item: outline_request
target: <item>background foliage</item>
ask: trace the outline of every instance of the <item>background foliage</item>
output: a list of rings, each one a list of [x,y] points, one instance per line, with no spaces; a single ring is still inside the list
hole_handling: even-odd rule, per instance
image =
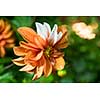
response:
[[[79,82],[83,83],[84,82],[100,82],[100,42],[100,17],[90,16],[92,17],[85,17],[87,16],[81,17],[76,16],[62,17],[56,17],[58,16],[50,17],[47,16],[43,17],[36,17],[26,16],[4,17],[4,16],[0,18],[5,18],[12,24],[12,28],[14,31],[15,36],[16,40],[16,45],[19,45],[19,41],[24,39],[22,39],[22,38],[17,31],[16,31],[18,27],[23,26],[27,26],[36,29],[35,24],[35,22],[46,22],[50,24],[52,28],[55,23],[59,25],[66,24],[68,28],[69,36],[69,44],[68,48],[64,49],[63,51],[65,55],[64,60],[65,58],[66,63],[65,68],[61,71],[59,71],[53,74],[46,78],[42,76],[40,79],[33,81],[31,80],[33,76],[33,75],[22,72],[19,71],[20,67],[16,66],[17,65],[12,64],[12,59],[17,58],[14,54],[12,49],[7,49],[6,51],[7,53],[5,57],[4,58],[0,58],[0,82],[2,83],[6,82],[15,83],[45,83],[56,82],[66,83]],[[79,37],[72,31],[71,27],[72,23],[76,22],[78,21],[82,21],[88,24],[90,24],[94,22],[97,22],[99,26],[97,30],[95,31],[96,35],[96,38],[92,40],[86,40]]]

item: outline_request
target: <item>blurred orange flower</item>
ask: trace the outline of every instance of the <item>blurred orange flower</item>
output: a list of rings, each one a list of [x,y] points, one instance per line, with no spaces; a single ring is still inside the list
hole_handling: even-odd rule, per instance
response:
[[[64,68],[65,62],[63,58],[64,54],[59,50],[65,48],[68,46],[67,30],[66,25],[59,26],[59,27],[55,24],[52,30],[51,29],[49,24],[45,22],[43,24],[36,22],[37,34],[32,28],[26,27],[22,27],[18,28],[18,31],[26,41],[27,42],[21,41],[19,42],[20,46],[16,47],[14,47],[14,53],[18,56],[22,56],[18,58],[13,60],[14,63],[19,66],[25,66],[19,70],[22,71],[24,71],[30,73],[34,73],[33,81],[35,79],[37,79],[42,76],[43,72],[45,77],[49,76],[53,70],[62,70]]]
[[[90,39],[94,39],[96,35],[97,34],[93,33],[94,29],[97,29],[98,28],[98,24],[96,23],[89,25],[87,25],[83,22],[78,22],[80,23],[76,23],[72,25],[73,32],[74,30],[75,32],[79,37],[90,40]]]
[[[0,57],[4,57],[6,53],[5,48],[12,48],[14,45],[14,38],[12,37],[13,33],[12,29],[11,31],[11,25],[8,23],[9,22],[3,19],[0,19]]]

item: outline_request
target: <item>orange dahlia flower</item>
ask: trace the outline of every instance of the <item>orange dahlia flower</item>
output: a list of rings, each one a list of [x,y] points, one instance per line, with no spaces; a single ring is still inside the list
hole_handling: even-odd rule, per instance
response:
[[[37,22],[36,23],[37,33],[32,29],[28,27],[22,27],[18,28],[18,31],[21,35],[26,41],[27,42],[21,41],[19,44],[21,45],[17,47],[14,47],[14,53],[18,56],[22,56],[18,58],[13,60],[14,63],[19,66],[25,66],[19,70],[22,71],[24,71],[30,73],[34,73],[34,75],[33,80],[39,78],[44,72],[44,76],[49,76],[53,70],[60,70],[64,68],[65,62],[63,58],[64,54],[59,50],[65,48],[68,46],[67,42],[67,32],[66,25],[59,26],[59,27],[55,24],[52,30],[51,29],[48,23],[41,24]]]
[[[12,37],[13,33],[12,29],[11,31],[11,25],[8,23],[9,22],[3,19],[0,19],[0,57],[4,57],[6,53],[5,50],[5,48],[12,48],[14,45],[14,38]]]

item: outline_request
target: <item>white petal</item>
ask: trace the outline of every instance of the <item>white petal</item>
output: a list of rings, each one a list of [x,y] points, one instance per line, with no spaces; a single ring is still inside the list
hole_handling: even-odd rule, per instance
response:
[[[89,37],[87,38],[90,39],[94,39],[96,35],[97,34],[91,33]]]
[[[34,68],[36,68],[31,65],[29,64],[25,66],[18,71],[30,71],[34,69]]]
[[[72,25],[72,29],[76,32],[78,32],[86,28],[87,26],[85,23],[81,22],[77,23],[76,23]]]
[[[57,41],[59,41],[62,37],[62,32],[59,32],[57,35]]]
[[[55,24],[50,35],[49,40],[49,41],[53,41],[53,43],[54,45],[57,40],[57,32],[58,26]]]
[[[47,30],[45,26],[40,23],[36,22],[35,25],[36,23],[37,32],[45,41],[47,34]]]
[[[48,33],[49,31],[49,35],[51,33],[51,29],[49,24],[45,22],[44,23],[45,28],[46,27]]]

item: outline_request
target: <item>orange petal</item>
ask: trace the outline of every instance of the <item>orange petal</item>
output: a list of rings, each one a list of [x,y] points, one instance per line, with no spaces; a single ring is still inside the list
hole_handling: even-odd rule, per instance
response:
[[[33,70],[35,67],[31,66],[33,65],[28,64],[27,65],[20,69],[19,71],[27,71],[25,72]]]
[[[6,44],[5,47],[8,48],[12,48],[16,45],[13,43],[9,43],[11,44]]]
[[[15,54],[18,56],[23,56],[27,54],[27,49],[26,49],[22,47],[14,47],[13,49]]]
[[[62,37],[55,45],[56,48],[61,49],[66,48],[68,45],[68,35],[66,25],[61,25],[63,26],[59,26],[58,31],[61,31],[63,33]]]
[[[34,38],[34,43],[38,48],[43,49],[43,43],[45,43],[45,41],[39,36],[38,36]]]
[[[14,43],[15,39],[14,38],[10,38],[5,40],[7,41],[5,42],[10,43]]]
[[[20,44],[21,47],[34,51],[39,51],[39,49],[37,48],[38,47],[30,43],[27,43],[23,41],[21,41]]]
[[[60,57],[56,59],[56,62],[54,68],[57,70],[62,70],[64,68],[65,62],[63,58],[64,57]]]
[[[67,31],[67,25],[62,25],[58,27],[58,32],[62,32],[64,35]]]
[[[27,27],[22,27],[18,28],[18,31],[26,41],[31,42],[33,43],[34,41],[34,36],[36,36],[36,32],[31,28]]]
[[[46,43],[46,41],[44,40],[38,35],[36,33],[33,29],[26,27],[22,27],[18,29],[18,31],[26,41],[32,43],[33,44],[35,48],[39,48],[43,49],[43,45],[44,47]]]
[[[4,20],[2,18],[0,21],[0,32],[2,32],[4,30],[5,26]]]
[[[40,51],[32,60],[38,61],[36,60],[38,60],[42,57],[43,53],[43,51]]]
[[[64,54],[62,52],[56,51],[58,52],[54,52],[52,56],[52,57],[57,58],[62,56],[63,58]]]
[[[64,42],[66,43],[59,44],[56,48],[61,49],[69,47],[68,46],[68,42]]]
[[[24,66],[25,65],[24,60],[24,59],[25,58],[22,57],[12,60],[14,64],[18,65],[19,66]]]
[[[25,63],[28,64],[29,63],[33,65],[31,66],[42,66],[45,62],[44,57],[42,55],[40,59],[36,61],[37,60],[33,60],[34,56],[35,58],[37,54],[36,54],[29,52],[28,51],[28,55],[25,56]]]
[[[40,78],[43,73],[44,66],[40,66],[36,68],[36,73],[35,73],[33,78],[31,79],[34,80]]]
[[[4,57],[5,55],[5,50],[3,46],[1,46],[0,49],[0,57]]]
[[[42,47],[46,47],[48,45],[48,41],[43,39],[38,35],[37,40],[40,41],[36,44],[39,45],[39,43],[40,43]]]
[[[3,46],[1,47],[5,46],[6,42],[7,41],[4,40],[0,41],[0,46]]]
[[[6,39],[9,38],[9,36],[10,38],[13,33],[13,31],[11,31],[9,32],[3,36],[5,40]]]
[[[3,32],[1,33],[4,34],[4,35],[8,33],[11,27],[11,25],[9,24],[7,24]]]
[[[52,66],[48,58],[47,57],[46,62],[44,69],[44,75],[47,77],[51,74],[52,70]]]
[[[29,63],[33,66],[37,66],[38,64],[38,62],[34,60],[32,60],[36,55],[35,51],[34,53],[31,51],[30,51],[26,53],[28,54],[23,58],[25,58],[24,62],[25,60],[25,64],[29,64]]]

